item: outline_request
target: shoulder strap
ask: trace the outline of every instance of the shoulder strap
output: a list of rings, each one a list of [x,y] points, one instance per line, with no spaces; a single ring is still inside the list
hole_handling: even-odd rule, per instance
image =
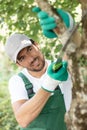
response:
[[[33,89],[33,85],[32,84],[26,76],[21,72],[17,74],[22,78],[22,79],[25,85],[26,91],[27,89],[28,97],[31,98],[34,94]]]

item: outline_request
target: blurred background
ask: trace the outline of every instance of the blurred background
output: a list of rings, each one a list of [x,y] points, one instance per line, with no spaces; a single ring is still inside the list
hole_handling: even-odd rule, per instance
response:
[[[59,39],[49,39],[44,36],[43,36],[41,28],[39,24],[39,21],[36,14],[32,12],[32,8],[37,4],[32,0],[20,0],[22,1],[16,0],[17,1],[11,0],[0,0],[0,130],[19,130],[19,127],[17,123],[13,114],[12,107],[11,109],[10,96],[8,90],[8,83],[9,79],[14,73],[18,73],[18,71],[22,68],[19,68],[10,61],[5,53],[4,49],[4,45],[8,36],[13,33],[16,32],[24,33],[30,37],[34,40],[38,42],[45,57],[49,59],[54,60],[56,59],[58,54],[60,51],[62,46],[58,40]],[[82,21],[79,26],[78,30],[81,36],[81,44],[77,52],[76,52],[70,56],[68,60],[70,67],[73,83],[73,100],[72,102],[70,111],[66,114],[66,119],[68,130],[86,130],[87,128],[87,50],[86,52],[87,46],[87,15]],[[73,17],[75,21],[75,23],[78,23],[81,19],[84,14],[87,10],[87,1],[85,0],[57,0],[48,0],[48,1],[53,7],[57,8],[61,8],[70,13]],[[73,60],[73,56],[74,58],[74,63]],[[76,55],[78,54],[79,56]],[[71,64],[72,61],[72,66]]]

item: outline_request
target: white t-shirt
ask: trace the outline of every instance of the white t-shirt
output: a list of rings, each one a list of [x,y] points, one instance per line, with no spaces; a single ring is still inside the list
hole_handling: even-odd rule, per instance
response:
[[[14,77],[13,75],[9,81],[9,90],[11,97],[11,102],[14,103],[16,101],[24,99],[28,99],[28,95],[26,90],[25,85],[21,77],[17,75],[14,75]],[[72,98],[72,84],[71,77],[69,74],[68,80],[63,82],[59,85],[63,95],[64,95],[64,99],[67,112],[69,110]],[[40,87],[41,89],[42,83],[42,81],[45,80],[45,76],[48,74],[46,74],[47,72],[44,73],[40,78],[36,78],[32,76],[28,73],[27,69],[24,68],[21,72],[25,75],[26,75],[26,76],[33,85],[33,91],[36,93],[37,92]]]

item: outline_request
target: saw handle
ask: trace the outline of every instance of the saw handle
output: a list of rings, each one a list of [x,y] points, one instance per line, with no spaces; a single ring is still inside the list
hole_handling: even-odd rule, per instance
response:
[[[62,59],[60,58],[59,57],[53,66],[53,71],[56,72],[62,67]]]

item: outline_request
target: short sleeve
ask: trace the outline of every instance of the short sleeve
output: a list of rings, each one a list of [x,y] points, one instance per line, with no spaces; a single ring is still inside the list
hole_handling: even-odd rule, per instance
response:
[[[26,89],[24,83],[21,78],[22,77],[20,77],[17,75],[13,76],[9,81],[9,88],[8,86],[11,98],[11,103],[15,102],[16,101],[24,99],[28,99],[28,97]]]

